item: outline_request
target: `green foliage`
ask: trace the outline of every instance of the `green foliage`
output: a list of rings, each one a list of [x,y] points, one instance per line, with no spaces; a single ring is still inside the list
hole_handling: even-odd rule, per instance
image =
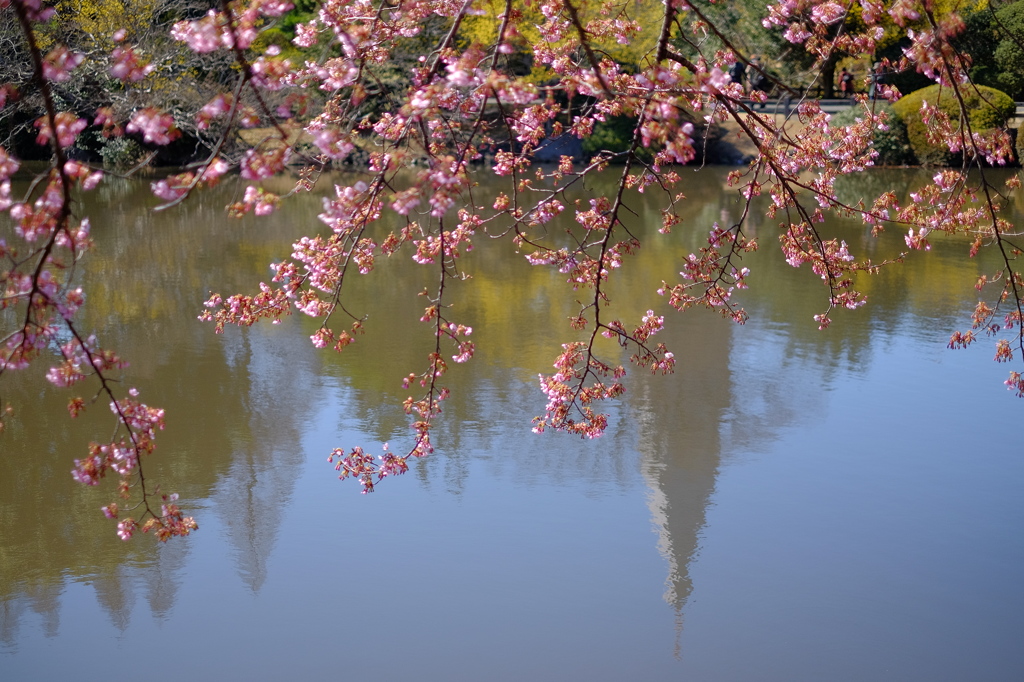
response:
[[[613,14],[617,20],[635,21],[641,29],[625,43],[598,36],[593,22],[608,21],[609,11],[600,2],[581,0],[575,4],[581,21],[593,41],[592,46],[601,59],[606,57],[631,70],[648,61],[655,51],[660,33],[664,11],[662,3],[643,3],[626,0],[615,2]],[[516,35],[508,42],[517,52],[503,57],[498,63],[511,72],[528,78],[531,82],[542,83],[551,80],[555,75],[547,65],[533,61],[532,46],[544,43],[539,27],[547,21],[538,3],[517,3],[513,11],[519,18],[516,27]],[[474,44],[489,45],[495,40],[507,4],[502,0],[479,0],[473,4],[476,11],[461,22],[458,34],[459,44],[464,47]]]
[[[989,0],[931,0],[933,20],[940,21],[955,11],[965,21],[966,27],[962,33],[951,39],[957,50],[970,56],[975,65],[979,64],[979,56],[986,50],[990,51],[994,40],[989,25],[991,16]],[[912,42],[906,33],[908,28],[918,33],[931,30],[931,21],[923,12],[918,19],[905,26],[900,26],[887,17],[883,18],[884,36],[878,41],[874,56],[876,60],[888,59],[891,64],[897,64],[904,58],[904,51],[910,47]],[[893,69],[888,75],[887,83],[903,93],[910,93],[932,85],[934,81],[913,67],[901,69]],[[997,83],[979,79],[978,84],[1001,88]]]
[[[701,11],[712,25],[729,29],[722,35],[744,58],[759,57],[763,68],[769,69],[772,75],[789,84],[806,84],[806,63],[802,49],[797,49],[783,37],[783,30],[778,28],[767,29],[761,24],[766,14],[767,3],[761,0],[734,0],[729,2],[702,3]],[[693,21],[672,37],[675,50],[695,61],[709,45],[717,49],[727,49],[725,43],[715,33],[707,33],[703,25]],[[752,76],[752,70],[748,69],[747,77]]]
[[[927,138],[927,128],[921,117],[920,110],[923,102],[927,101],[947,114],[955,127],[961,119],[961,105],[952,90],[938,85],[933,85],[912,93],[898,100],[893,106],[895,113],[905,124],[910,144],[919,163],[926,165],[949,165],[954,162],[956,157],[943,147],[930,143]],[[967,119],[972,131],[977,132],[1005,125],[1015,112],[1015,102],[1004,92],[986,86],[978,86],[970,89],[964,88],[962,92]]]
[[[994,53],[998,40],[992,25],[993,16],[987,7],[964,15],[965,30],[953,40],[958,51],[970,56],[971,61],[970,76],[976,84],[1000,88],[996,78],[1001,69],[994,61]]]
[[[111,168],[121,171],[126,171],[134,167],[144,160],[147,154],[145,149],[134,139],[127,137],[119,137],[104,140],[105,144],[99,149],[99,154],[103,160],[104,168]]]
[[[324,50],[320,47],[305,49],[298,48],[292,41],[296,35],[296,26],[301,23],[306,23],[317,17],[317,0],[295,0],[293,9],[286,13],[269,28],[263,31],[253,44],[258,52],[260,40],[265,41],[264,46],[268,44],[274,44],[281,48],[284,56],[290,58],[301,55],[315,61],[317,53]]]
[[[592,135],[582,140],[584,152],[590,157],[600,152],[622,153],[630,148],[638,118],[626,116],[608,117],[606,121],[598,123],[595,127]]]
[[[269,46],[273,45],[279,48],[281,57],[291,59],[300,63],[307,58],[311,59],[315,57],[315,52],[311,49],[298,49],[293,42],[294,34],[277,27],[273,27],[261,32],[253,42],[251,47],[255,53],[262,54]]]
[[[997,86],[1011,95],[1014,99],[1024,99],[1024,48],[1021,41],[1024,40],[1024,0],[1002,8],[996,13],[999,41],[994,52],[994,60],[1001,68],[996,77]]]
[[[956,48],[970,57],[972,65],[970,71],[971,78],[975,83],[1000,89],[1016,100],[1024,100],[1024,0],[1004,4],[998,9],[993,6],[981,7],[965,15],[966,30],[953,41]]]
[[[875,130],[872,136],[872,147],[879,153],[874,163],[878,166],[896,166],[914,164],[916,159],[908,137],[906,127],[889,103],[879,101],[874,103],[875,113],[885,113],[888,118],[888,130],[883,131]],[[858,107],[851,107],[832,116],[831,124],[836,127],[853,125],[858,118],[863,118],[862,109]]]

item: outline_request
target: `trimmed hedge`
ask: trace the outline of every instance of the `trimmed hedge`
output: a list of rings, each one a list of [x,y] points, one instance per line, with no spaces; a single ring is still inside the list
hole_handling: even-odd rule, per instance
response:
[[[884,101],[876,101],[873,106],[876,113],[886,113],[888,130],[874,130],[872,136],[872,147],[878,152],[878,156],[875,160],[875,166],[897,166],[914,164],[916,159],[908,138],[906,127],[903,122],[895,113],[892,105]],[[830,123],[834,126],[852,126],[858,118],[864,118],[863,108],[859,106],[853,106],[831,116]]]
[[[634,116],[608,116],[607,120],[596,124],[592,134],[582,140],[582,149],[585,157],[590,158],[602,152],[617,154],[627,151],[631,146],[638,119]],[[714,154],[716,145],[723,136],[721,128],[716,124],[695,123],[696,131],[692,134],[693,144],[699,161],[705,158],[703,153]],[[641,146],[636,151],[637,156],[646,162],[651,160],[660,147],[649,148]],[[739,159],[729,158],[707,158],[711,163],[737,163]],[[617,162],[624,162],[621,157]],[[706,143],[707,149],[703,148]]]
[[[936,84],[911,93],[898,100],[893,106],[895,112],[905,125],[909,141],[918,162],[923,165],[951,165],[961,156],[950,153],[948,149],[929,143],[926,134],[926,127],[919,112],[922,104],[926,100],[948,114],[955,126],[960,118],[960,105],[950,88],[943,88]],[[1015,102],[1005,93],[990,87],[978,86],[962,92],[971,128],[976,132],[1003,126],[1015,114]]]

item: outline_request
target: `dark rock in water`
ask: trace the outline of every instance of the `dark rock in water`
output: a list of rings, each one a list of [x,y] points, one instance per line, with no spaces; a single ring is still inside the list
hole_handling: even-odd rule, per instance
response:
[[[744,165],[750,162],[754,157],[750,154],[745,152],[737,147],[732,141],[723,138],[711,142],[707,145],[706,154],[706,161],[711,164],[726,165]]]
[[[534,161],[542,163],[557,163],[562,156],[568,156],[577,161],[583,159],[583,149],[581,140],[572,134],[563,134],[556,138],[548,138],[542,141],[533,154]]]

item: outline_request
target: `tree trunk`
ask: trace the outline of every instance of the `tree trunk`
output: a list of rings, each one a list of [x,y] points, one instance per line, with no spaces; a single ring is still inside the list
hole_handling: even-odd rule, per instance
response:
[[[822,99],[831,99],[835,97],[835,68],[838,60],[836,55],[832,53],[823,65],[821,71],[822,95]]]

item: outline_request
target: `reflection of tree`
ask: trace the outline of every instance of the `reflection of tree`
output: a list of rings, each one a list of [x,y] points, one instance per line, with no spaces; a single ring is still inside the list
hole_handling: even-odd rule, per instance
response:
[[[103,191],[120,193],[108,210],[92,217],[98,247],[89,268],[96,278],[85,283],[89,302],[86,326],[132,361],[131,378],[143,398],[168,410],[168,427],[159,435],[157,452],[146,460],[147,474],[166,488],[180,493],[184,503],[223,493],[225,516],[241,513],[238,529],[257,527],[263,543],[272,544],[279,522],[277,498],[288,494],[287,485],[295,479],[297,428],[304,419],[314,372],[308,368],[311,355],[297,325],[253,331],[246,362],[232,362],[245,335],[215,336],[210,328],[194,320],[204,298],[217,282],[242,289],[264,274],[272,253],[287,250],[289,221],[264,221],[251,226],[223,220],[223,208],[231,192],[185,205],[178,214],[153,214],[144,207],[153,202],[143,183],[113,183]],[[9,461],[8,474],[0,478],[0,602],[5,605],[0,631],[15,636],[18,619],[26,607],[43,616],[48,637],[58,633],[60,593],[69,574],[93,584],[99,601],[117,627],[127,627],[136,599],[132,584],[140,584],[154,615],[159,617],[171,610],[190,544],[181,542],[156,552],[146,539],[126,544],[118,540],[98,508],[109,500],[102,492],[75,484],[69,474],[73,458],[83,454],[87,443],[110,431],[111,420],[104,404],[91,404],[82,417],[69,422],[64,406],[72,393],[50,388],[40,377],[5,375],[2,399],[16,406],[16,417],[0,437],[0,451]],[[266,504],[248,508],[231,495],[231,477],[252,474],[275,480]],[[241,556],[243,573],[262,572],[262,564]]]
[[[60,584],[51,582],[45,584],[35,583],[13,596],[2,595],[0,602],[0,642],[11,647],[16,646],[20,618],[27,609],[41,616],[44,635],[54,637],[59,633],[60,619],[60,598],[63,588]]]
[[[612,427],[598,446],[553,434],[533,436],[528,420],[544,408],[535,375],[548,371],[560,343],[576,339],[566,322],[577,297],[556,271],[531,266],[479,234],[464,266],[473,279],[453,286],[451,319],[472,325],[479,352],[470,365],[452,365],[445,382],[454,390],[436,430],[437,456],[415,465],[420,480],[456,492],[470,485],[474,465],[525,486],[544,483],[626,487],[635,473],[638,436],[641,469],[652,491],[650,506],[670,568],[669,599],[680,613],[691,588],[687,568],[695,553],[722,452],[763,442],[775,428],[799,420],[801,400],[812,400],[840,374],[859,371],[893,326],[925,314],[943,324],[955,319],[962,281],[974,281],[980,266],[955,256],[963,244],[939,241],[914,269],[893,269],[863,283],[872,299],[866,308],[837,315],[831,331],[819,333],[811,318],[822,306],[824,291],[814,274],[789,267],[774,248],[778,225],[766,220],[758,229],[763,248],[747,261],[755,289],[740,294],[753,322],[739,329],[701,310],[680,316],[668,310],[664,339],[680,360],[676,377],[645,379],[634,371],[622,407],[612,406]],[[307,197],[284,214],[247,222],[225,222],[221,209],[233,194],[230,184],[171,213],[147,214],[138,207],[151,202],[142,184],[104,185],[119,194],[110,211],[94,218],[96,284],[87,283],[89,325],[133,362],[131,376],[145,399],[168,409],[168,426],[149,465],[153,478],[189,501],[212,497],[227,526],[244,582],[258,591],[302,457],[298,436],[320,398],[319,376],[325,374],[344,388],[346,429],[356,429],[372,442],[337,444],[373,448],[408,434],[400,378],[422,367],[430,341],[419,299],[395,295],[431,274],[401,251],[369,275],[347,282],[347,305],[366,319],[367,334],[340,355],[314,352],[305,337],[313,330],[305,318],[219,337],[193,320],[209,290],[250,290],[267,275],[266,264],[288,253],[291,230],[310,223],[320,209],[316,197]],[[20,408],[0,440],[0,452],[9,464],[0,480],[0,638],[14,642],[19,618],[30,611],[41,615],[48,635],[58,632],[60,595],[69,575],[90,581],[113,622],[126,626],[139,593],[158,617],[171,610],[190,544],[162,548],[154,560],[147,542],[121,544],[97,509],[107,498],[73,483],[67,471],[87,442],[111,428],[105,405],[93,405],[73,423],[62,414],[69,395],[16,375],[4,376],[2,399]],[[665,302],[654,293],[663,280],[676,280],[681,257],[700,246],[712,223],[736,219],[736,196],[722,189],[722,172],[712,169],[688,176],[689,212],[671,235],[655,234],[658,213],[649,195],[630,195],[637,222],[629,225],[645,243],[610,284],[610,312],[629,326],[647,306],[665,313]],[[902,236],[894,231],[875,241],[853,222],[829,225],[856,249],[874,248],[881,257],[901,250]],[[539,463],[530,439],[558,439],[558,459]],[[553,242],[572,220],[568,212],[549,226]],[[794,405],[792,395],[798,383],[804,391]]]
[[[886,168],[839,176],[836,180],[835,187],[837,198],[853,206],[864,197],[877,197],[889,192],[894,192],[902,198],[915,188],[929,181],[934,172],[926,169],[898,169]]]
[[[979,267],[953,252],[966,246],[954,243],[936,244],[932,253],[909,268],[895,267],[862,281],[871,298],[867,308],[836,315],[832,330],[821,332],[811,320],[823,305],[823,290],[812,274],[788,266],[774,246],[777,225],[761,224],[762,250],[743,264],[752,268],[755,288],[740,295],[752,321],[738,328],[698,310],[688,313],[681,319],[669,312],[662,340],[677,354],[679,365],[675,376],[634,382],[625,399],[639,422],[643,474],[651,488],[650,506],[662,551],[670,565],[666,599],[676,608],[679,626],[691,590],[690,567],[699,550],[700,537],[721,459],[726,453],[762,449],[780,429],[799,424],[841,376],[864,372],[876,348],[884,347],[897,325],[913,324],[924,317],[951,323],[951,315],[962,302],[963,285],[977,277]],[[872,258],[886,258],[905,249],[900,232],[891,231],[878,238],[870,237],[860,223],[834,221],[829,227],[855,251],[872,250]],[[706,228],[733,205],[725,198],[716,205],[708,188],[703,212],[691,220],[692,229],[682,230],[671,250],[677,259],[698,247]],[[647,250],[638,255],[640,276],[672,269]],[[881,174],[861,181],[887,184],[890,188],[909,187],[914,174],[893,178]],[[643,293],[635,275],[628,277],[618,296],[636,302]]]
[[[113,571],[97,576],[93,581],[93,586],[99,603],[109,616],[113,624],[121,633],[128,629],[135,600],[134,588],[132,576],[125,566],[121,565]]]
[[[0,643],[11,648],[15,645],[19,622],[25,608],[23,598],[6,598],[0,601]]]
[[[669,309],[666,314],[666,330],[657,337],[675,353],[678,360],[676,375],[651,378],[634,369],[623,401],[629,406],[616,415],[613,428],[622,429],[628,420],[628,449],[639,451],[639,468],[651,491],[648,503],[659,540],[659,548],[670,566],[665,597],[680,618],[692,588],[688,568],[699,547],[699,534],[705,523],[705,511],[714,489],[721,453],[720,428],[731,401],[729,357],[733,324],[701,310],[680,316]],[[668,308],[656,292],[663,280],[671,282],[677,278],[681,258],[698,248],[714,222],[734,221],[735,196],[722,190],[722,174],[714,170],[688,176],[687,194],[703,200],[686,203],[682,223],[669,235],[659,235],[660,214],[651,196],[638,196],[630,205],[639,217],[627,225],[644,243],[637,255],[624,261],[622,276],[612,281],[609,290],[612,303],[609,313],[635,316],[647,306],[662,312]],[[636,325],[640,319],[622,318],[625,326]],[[558,323],[565,329],[566,310]],[[551,294],[564,298],[564,291]]]
[[[180,585],[180,577],[189,556],[186,543],[168,543],[160,547],[153,563],[141,572],[141,580],[144,586],[146,599],[152,613],[157,618],[166,618],[170,614],[177,591]]]

